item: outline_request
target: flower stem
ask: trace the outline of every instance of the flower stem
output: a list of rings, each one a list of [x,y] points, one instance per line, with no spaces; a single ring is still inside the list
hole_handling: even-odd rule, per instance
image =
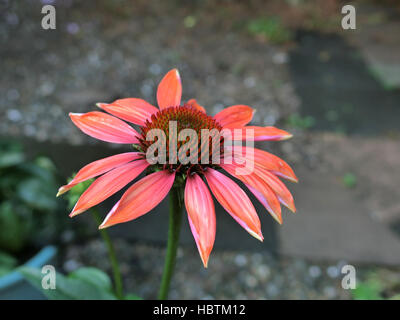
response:
[[[181,192],[182,190],[178,187],[172,188],[170,193],[169,218],[169,224],[168,239],[166,256],[163,274],[160,288],[158,298],[160,300],[164,300],[168,298],[168,294],[171,280],[173,273],[175,265],[177,251],[181,226],[182,218],[182,197]]]
[[[115,293],[118,299],[124,299],[123,290],[123,284],[118,261],[116,255],[115,250],[110,237],[108,233],[105,229],[99,229],[100,233],[107,248],[110,262],[112,267],[115,287]],[[91,211],[94,218],[97,224],[100,225],[102,221],[101,220],[100,215],[97,208],[92,208]]]

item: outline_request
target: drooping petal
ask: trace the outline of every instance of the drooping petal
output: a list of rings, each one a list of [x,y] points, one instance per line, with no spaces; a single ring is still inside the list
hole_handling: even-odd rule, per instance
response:
[[[93,182],[90,186],[81,196],[72,211],[70,215],[72,217],[79,214],[100,203],[120,190],[133,180],[149,166],[148,160],[136,160],[136,161],[125,164],[114,169],[108,172]]]
[[[69,114],[71,119],[76,126],[88,135],[100,140],[113,143],[126,144],[133,144],[138,143],[138,134],[130,125],[115,117],[102,112],[93,111],[84,114],[74,113]]]
[[[254,114],[254,109],[248,106],[244,105],[235,105],[224,109],[215,115],[214,118],[216,120],[220,123],[222,127],[227,128],[240,128],[244,126],[249,123],[252,119]]]
[[[282,218],[280,204],[278,199],[273,191],[269,188],[267,188],[269,194],[268,197],[264,197],[265,191],[264,189],[264,193],[262,193],[256,189],[249,185],[246,185],[247,187],[253,194],[263,205],[276,221],[280,224],[282,224]]]
[[[182,87],[180,75],[177,69],[172,69],[166,74],[159,84],[157,91],[157,100],[159,108],[162,109],[166,108],[180,105],[182,92]]]
[[[212,250],[214,244],[216,231],[216,223],[214,203],[211,195],[206,185],[200,177],[196,174],[187,178],[185,189],[185,204],[188,215],[189,224],[202,260],[205,267],[207,267],[209,256]]]
[[[195,99],[191,99],[186,103],[189,105],[196,109],[196,110],[206,113],[206,111],[204,107],[198,104],[196,100]]]
[[[225,149],[227,152],[223,154],[226,155],[231,154],[234,162],[236,160],[243,162],[253,162],[255,166],[257,166],[269,170],[275,174],[280,176],[293,182],[298,182],[298,179],[295,174],[293,170],[285,161],[278,157],[266,151],[260,149],[243,146],[226,146]]]
[[[129,221],[137,218],[145,214],[157,206],[165,197],[169,192],[173,184],[175,177],[175,173],[170,173],[166,171],[159,171],[151,174],[145,177],[134,184],[126,191],[120,200],[109,213],[99,228],[105,228],[120,223]]]
[[[149,103],[142,99],[134,98],[128,98],[124,99],[119,99],[115,101],[110,104],[102,103],[98,103],[97,106],[102,109],[119,118],[133,123],[141,126],[144,125],[146,120],[151,118],[151,115],[157,113],[158,109]]]
[[[273,191],[266,181],[262,179],[254,173],[252,172],[248,174],[238,174],[237,169],[245,168],[246,167],[236,164],[221,164],[221,167],[230,174],[243,182],[258,199],[264,206],[276,221],[281,224],[282,223],[281,212],[281,208],[278,199]],[[254,188],[256,192],[252,192]]]
[[[223,174],[213,169],[209,168],[205,172],[205,176],[212,192],[217,200],[232,217],[247,231],[253,236],[262,242],[263,238],[261,231],[261,223],[252,203],[244,191],[232,180]]]
[[[235,129],[231,129],[231,136],[233,141],[238,140],[248,140],[253,139],[253,141],[274,141],[285,140],[291,138],[292,136],[291,134],[283,130],[273,127],[246,126],[241,128]]]
[[[129,152],[127,153],[119,154],[101,159],[93,162],[87,165],[80,170],[73,179],[66,185],[60,187],[57,196],[58,196],[68,191],[76,185],[82,182],[100,175],[128,162],[141,158],[144,154],[137,152]]]
[[[266,182],[275,193],[281,203],[293,212],[296,212],[293,196],[284,184],[274,174],[263,168],[255,167],[254,170],[254,174],[256,175]]]

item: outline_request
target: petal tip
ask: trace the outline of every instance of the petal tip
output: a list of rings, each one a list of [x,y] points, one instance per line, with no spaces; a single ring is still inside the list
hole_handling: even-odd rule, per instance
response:
[[[263,242],[264,238],[260,230],[259,234],[251,230],[248,230],[249,233],[255,238],[261,242]]]
[[[284,141],[289,139],[293,137],[293,134],[288,133],[288,134],[281,137],[280,140],[280,141]]]
[[[77,210],[73,209],[74,210],[70,213],[69,217],[73,218],[74,217],[85,211],[86,210],[79,209],[81,210]]]
[[[100,102],[96,103],[96,106],[101,109],[103,109],[103,106],[107,104],[105,103]]]
[[[57,193],[56,196],[57,197],[58,197],[68,191],[65,187],[66,186],[63,186],[59,188]]]

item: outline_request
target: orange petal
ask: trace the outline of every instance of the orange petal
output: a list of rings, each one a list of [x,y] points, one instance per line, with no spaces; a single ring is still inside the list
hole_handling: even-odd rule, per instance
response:
[[[196,100],[195,99],[191,99],[186,103],[191,106],[197,110],[202,112],[205,113],[206,113],[206,111],[204,107],[198,104]]]
[[[228,146],[224,148],[229,152],[232,152],[232,156],[233,160],[237,159],[238,160],[245,161],[254,162],[254,165],[269,170],[275,174],[289,180],[293,182],[298,182],[298,179],[292,169],[285,161],[278,157],[266,151],[260,149],[243,146]]]
[[[129,152],[127,153],[119,154],[101,159],[93,162],[87,165],[80,170],[73,179],[66,185],[60,187],[57,196],[58,196],[68,191],[76,185],[82,182],[100,175],[128,162],[138,159],[144,155],[142,153],[134,152]]]
[[[292,136],[291,134],[283,130],[273,127],[246,126],[238,129],[231,129],[231,134],[232,140],[248,140],[253,139],[253,141],[274,141],[285,140],[291,138]]]
[[[85,114],[73,113],[69,113],[70,117],[74,124],[86,134],[95,138],[101,140],[113,143],[126,144],[133,144],[138,143],[138,134],[131,126],[115,117],[102,112],[93,111]]]
[[[256,167],[254,169],[254,173],[259,177],[266,182],[275,193],[281,203],[293,212],[297,211],[296,210],[293,197],[292,195],[285,185],[272,173],[262,168]]]
[[[244,191],[232,180],[223,174],[209,167],[204,174],[212,192],[217,200],[232,217],[247,231],[253,236],[262,242],[263,238],[261,231],[261,223],[252,203]]]
[[[157,92],[157,100],[159,108],[162,109],[175,106],[179,106],[181,101],[182,90],[181,79],[179,73],[177,69],[172,69],[167,73],[161,81],[158,87]]]
[[[234,105],[236,106],[231,106],[221,111],[214,116],[214,119],[220,123],[222,127],[227,128],[240,128],[244,126],[249,123],[252,119],[254,114],[254,110],[250,107],[245,105]]]
[[[266,181],[258,177],[254,172],[244,175],[236,173],[236,168],[245,168],[244,165],[232,164],[221,164],[221,167],[233,176],[245,183],[249,189],[257,198],[264,206],[267,210],[278,223],[282,224],[281,209],[280,204],[278,199],[275,194]]]
[[[266,197],[264,196],[265,192],[265,188],[263,193],[254,188],[249,185],[246,185],[248,188],[253,194],[263,205],[276,221],[280,224],[282,224],[282,220],[281,209],[279,201],[275,194],[270,188],[266,188],[267,191],[268,189],[269,195]]]
[[[165,197],[169,192],[173,184],[175,177],[175,173],[170,173],[167,171],[158,171],[147,176],[132,185],[124,194],[121,199],[113,208],[109,213],[99,228],[101,229],[120,223],[126,222],[137,218],[145,214],[157,206]]]
[[[125,164],[110,171],[105,174],[92,183],[88,189],[82,194],[72,211],[70,215],[72,217],[85,211],[103,201],[120,190],[133,180],[148,167],[149,163],[145,160],[138,160],[133,162]]]
[[[110,104],[100,103],[97,104],[98,107],[121,119],[128,121],[141,126],[144,125],[146,120],[151,118],[151,115],[157,113],[158,109],[149,103],[142,99],[134,98],[127,98],[125,99],[119,99],[115,101]]]
[[[188,215],[188,218],[192,233],[196,242],[197,247],[204,265],[207,268],[209,257],[214,244],[216,231],[216,223],[214,203],[211,195],[206,185],[200,177],[196,174],[187,178],[185,189],[185,204]]]

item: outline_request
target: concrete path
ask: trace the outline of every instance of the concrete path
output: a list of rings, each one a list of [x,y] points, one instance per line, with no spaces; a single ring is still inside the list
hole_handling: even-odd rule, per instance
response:
[[[278,233],[278,238],[281,245],[281,254],[291,255],[317,259],[344,260],[350,263],[378,263],[392,265],[400,265],[400,237],[394,233],[384,224],[372,219],[370,209],[357,196],[357,191],[345,189],[335,176],[327,176],[315,175],[306,168],[296,168],[301,182],[293,188],[298,214],[286,214],[283,224]]]

